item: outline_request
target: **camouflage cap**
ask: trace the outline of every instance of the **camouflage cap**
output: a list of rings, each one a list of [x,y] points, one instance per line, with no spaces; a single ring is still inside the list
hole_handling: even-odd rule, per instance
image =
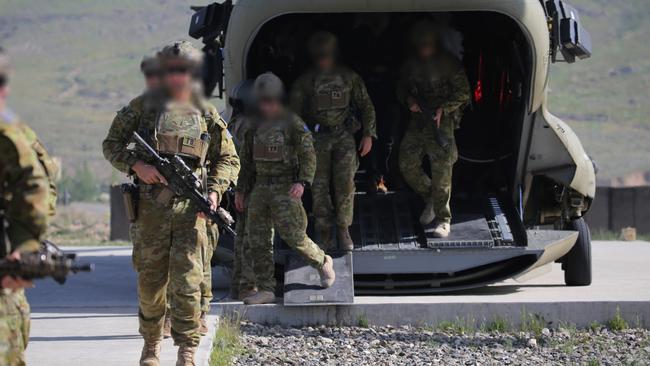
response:
[[[271,72],[267,72],[260,75],[255,79],[253,86],[253,95],[256,100],[268,98],[275,99],[280,99],[284,97],[284,86],[282,80],[277,76]]]
[[[147,56],[143,57],[143,58],[140,65],[140,69],[142,73],[152,73],[159,72],[161,68],[160,59],[155,55],[153,56]]]
[[[435,26],[432,22],[425,20],[417,22],[411,29],[410,34],[410,41],[413,46],[417,47],[430,46],[434,46],[437,42],[437,34]]]
[[[311,56],[315,58],[332,57],[336,55],[338,48],[338,41],[335,35],[329,32],[323,31],[319,31],[312,35],[309,41],[308,47],[310,52]]]
[[[1,47],[0,48],[0,75],[5,76],[9,74],[11,68],[10,66],[10,62],[9,57],[5,50]]]
[[[200,67],[203,61],[203,53],[188,41],[177,41],[169,45],[165,46],[159,54],[160,59],[164,65],[164,63],[172,60],[178,60],[186,63],[192,67]]]

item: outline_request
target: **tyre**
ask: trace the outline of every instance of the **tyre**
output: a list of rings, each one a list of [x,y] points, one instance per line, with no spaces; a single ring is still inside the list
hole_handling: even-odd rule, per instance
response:
[[[566,229],[578,231],[578,237],[576,242],[572,249],[563,257],[563,265],[566,286],[587,286],[591,284],[592,280],[591,240],[590,231],[588,226],[583,217],[572,221]]]

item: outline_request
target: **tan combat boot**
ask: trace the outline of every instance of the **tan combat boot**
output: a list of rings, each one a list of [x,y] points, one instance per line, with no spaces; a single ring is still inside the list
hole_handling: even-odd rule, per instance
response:
[[[165,314],[163,329],[163,338],[167,339],[171,337],[171,312],[168,308]]]
[[[336,275],[333,266],[333,262],[332,258],[326,254],[324,262],[322,267],[318,270],[321,278],[321,284],[323,288],[329,288],[334,284]]]
[[[427,202],[423,211],[419,219],[420,224],[423,225],[427,225],[431,223],[434,219],[435,217],[434,206],[432,202]]]
[[[140,362],[140,366],[160,366],[161,340],[145,340],[141,355]]]
[[[331,226],[319,225],[317,223],[316,228],[317,236],[319,239],[317,243],[322,250],[327,252],[334,247],[334,239],[332,233]]]
[[[205,312],[201,312],[200,320],[200,324],[199,333],[204,336],[208,333],[207,316]]]
[[[176,366],[196,366],[194,360],[194,356],[196,351],[196,347],[190,346],[185,346],[183,345],[179,347],[178,352]]]
[[[339,226],[337,229],[337,236],[339,244],[339,249],[345,252],[351,252],[354,248],[354,244],[352,240],[349,232],[349,228],[346,226]]]
[[[274,303],[276,299],[274,293],[270,291],[263,290],[255,293],[254,295],[244,298],[243,302],[247,305],[265,304]]]
[[[432,232],[433,236],[436,238],[445,238],[449,236],[450,232],[450,224],[445,222],[441,223],[438,223]]]
[[[241,290],[239,293],[239,298],[236,300],[243,300],[254,295],[258,292],[257,288],[250,288],[252,289]]]

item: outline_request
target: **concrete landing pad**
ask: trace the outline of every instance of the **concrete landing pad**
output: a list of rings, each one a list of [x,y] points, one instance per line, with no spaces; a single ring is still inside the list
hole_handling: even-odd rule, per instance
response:
[[[246,318],[255,322],[295,326],[321,324],[334,324],[357,325],[360,319],[366,319],[373,325],[434,325],[444,320],[465,319],[479,323],[499,317],[507,318],[515,325],[519,324],[523,313],[532,313],[543,317],[545,321],[556,325],[562,322],[585,326],[594,321],[604,322],[612,318],[618,307],[630,324],[650,326],[650,267],[648,260],[650,256],[650,242],[594,242],[593,247],[593,284],[588,287],[565,287],[560,264],[553,264],[551,272],[524,283],[519,283],[511,280],[484,288],[474,290],[434,296],[356,297],[354,305],[289,307],[277,305],[244,306],[240,303],[228,302],[220,303],[216,310],[220,313],[240,312]]]
[[[69,277],[65,285],[61,286],[50,279],[36,281],[36,288],[27,290],[27,296],[32,308],[32,317],[30,339],[26,353],[27,365],[67,366],[76,365],[110,366],[119,365],[137,365],[144,340],[138,332],[136,277],[131,264],[131,247],[86,247],[84,248],[64,248],[77,253],[81,262],[88,262],[96,264],[94,272]],[[210,329],[207,336],[202,337],[196,359],[198,366],[208,365],[217,316],[212,314],[208,319]],[[171,366],[175,364],[177,349],[170,338],[162,343],[161,366]]]

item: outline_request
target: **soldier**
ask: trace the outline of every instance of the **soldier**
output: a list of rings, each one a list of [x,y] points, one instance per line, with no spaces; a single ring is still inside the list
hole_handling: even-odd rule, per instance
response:
[[[291,90],[290,103],[293,110],[309,123],[315,135],[315,147],[317,154],[317,168],[312,189],[314,213],[317,232],[324,249],[333,248],[332,225],[336,223],[339,246],[341,250],[350,251],[354,248],[349,232],[349,227],[352,223],[355,186],[354,179],[359,163],[354,137],[355,132],[362,127],[363,136],[358,150],[361,156],[367,155],[371,150],[376,133],[375,122],[375,111],[362,79],[350,69],[337,63],[337,39],[333,34],[325,32],[316,32],[309,41],[309,48],[313,63],[313,67],[297,79]],[[361,115],[361,127],[353,116],[355,112]],[[334,190],[334,204],[330,193],[330,185]]]
[[[48,215],[52,209],[48,191],[50,184],[42,164],[33,148],[33,142],[23,133],[25,126],[20,126],[16,116],[6,107],[6,100],[9,93],[9,60],[4,52],[0,47],[0,226],[0,258],[10,258],[18,261],[22,253],[39,251],[41,238],[45,232]],[[17,277],[5,276],[1,279],[0,295],[0,363],[9,366],[25,365],[24,353],[29,337],[30,322],[29,317],[30,309],[24,294],[24,288],[32,287],[31,282]]]
[[[451,189],[452,168],[457,159],[458,154],[454,138],[454,130],[459,126],[463,107],[468,103],[470,96],[468,80],[460,62],[455,58],[439,49],[434,25],[426,21],[415,25],[411,31],[411,41],[415,51],[415,56],[406,61],[402,68],[397,93],[399,100],[411,111],[411,119],[400,147],[399,160],[400,169],[407,183],[426,203],[420,218],[420,224],[429,225],[436,218],[436,224],[432,233],[437,237],[443,238],[448,236],[450,232],[451,213],[449,205]],[[442,147],[434,137],[436,127],[441,136],[450,142],[448,147]],[[425,155],[429,160],[431,177],[427,176],[422,168],[422,162]],[[422,110],[427,108],[435,110],[435,121],[428,115],[423,114]],[[419,103],[427,103],[426,107]]]
[[[103,146],[105,156],[117,169],[135,176],[139,188],[138,219],[132,232],[134,245],[133,261],[138,277],[140,332],[145,340],[140,365],[159,365],[160,350],[166,303],[166,290],[170,290],[172,338],[179,347],[177,365],[194,365],[194,355],[200,338],[201,296],[200,286],[203,279],[203,254],[208,243],[206,221],[189,200],[176,196],[165,187],[166,181],[156,169],[143,160],[138,151],[127,149],[133,132],[138,131],[161,155],[178,154],[204,178],[209,198],[215,209],[239,165],[232,141],[216,108],[203,99],[202,92],[195,87],[202,62],[202,54],[188,42],[181,41],[167,46],[159,54],[163,71],[164,98],[143,97],[139,103],[132,102],[117,113]]]
[[[236,228],[237,236],[234,245],[234,258],[230,297],[235,300],[241,300],[255,294],[257,290],[251,259],[244,254],[249,253],[248,244],[249,244],[246,227],[246,211],[241,212],[237,212]],[[228,128],[232,135],[238,154],[241,154],[242,143],[248,130],[251,126],[252,100],[251,92],[252,82],[249,79],[236,86],[231,94],[232,117],[229,123]]]
[[[275,302],[275,287],[273,256],[273,232],[274,228],[282,239],[293,249],[303,256],[308,263],[319,271],[322,286],[326,288],[331,286],[335,279],[332,258],[324,253],[306,234],[307,218],[301,199],[305,188],[312,183],[316,167],[316,160],[311,133],[302,120],[283,106],[282,101],[284,94],[282,81],[272,73],[264,73],[256,79],[253,88],[258,109],[258,113],[251,128],[247,131],[241,151],[242,168],[237,187],[235,202],[238,210],[243,213],[246,199],[248,204],[247,210],[248,252],[244,255],[253,261],[253,273],[259,291],[243,300],[245,304],[259,304]]]

